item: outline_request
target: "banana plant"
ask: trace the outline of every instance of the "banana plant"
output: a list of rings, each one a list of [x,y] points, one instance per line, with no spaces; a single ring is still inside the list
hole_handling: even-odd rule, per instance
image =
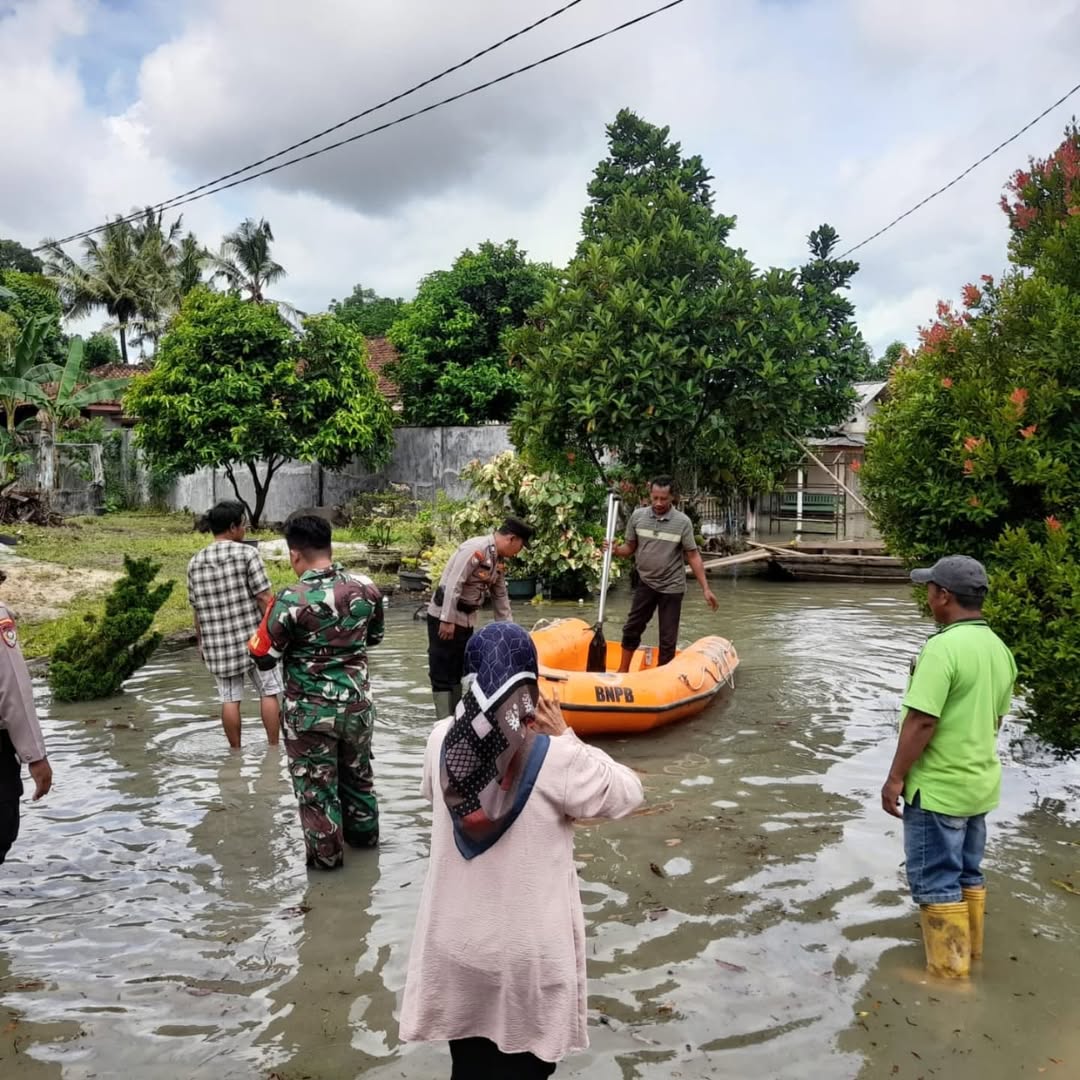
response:
[[[51,443],[51,452],[53,456],[52,483],[55,488],[59,481],[59,473],[57,457],[60,427],[67,421],[76,418],[86,406],[106,401],[114,401],[119,399],[128,386],[129,378],[103,379],[80,385],[79,379],[87,377],[83,367],[84,342],[79,338],[71,340],[64,368],[60,369],[54,386],[42,387],[43,392],[39,405]]]
[[[0,409],[4,411],[5,423],[2,451],[0,455],[0,469],[5,482],[12,480],[20,457],[19,450],[24,440],[20,431],[26,423],[17,424],[17,409],[29,405],[41,408],[47,399],[44,385],[59,378],[61,370],[57,365],[42,360],[44,338],[51,324],[51,318],[44,316],[32,319],[24,326],[16,345],[10,363],[0,368]]]

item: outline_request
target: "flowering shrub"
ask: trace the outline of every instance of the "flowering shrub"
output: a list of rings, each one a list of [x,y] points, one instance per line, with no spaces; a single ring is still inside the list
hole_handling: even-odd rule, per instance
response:
[[[876,522],[894,555],[925,564],[949,553],[967,553],[985,561],[992,576],[992,620],[1015,650],[1034,730],[1066,754],[1080,749],[1080,732],[1067,714],[1076,708],[1065,673],[1080,670],[1080,644],[1066,624],[1073,618],[1073,584],[1080,579],[1080,559],[1071,524],[1080,512],[1080,133],[1074,125],[1054,154],[1013,175],[1002,203],[1011,227],[1010,256],[1016,267],[997,282],[989,274],[963,288],[963,310],[939,302],[934,320],[920,331],[920,347],[893,367],[889,382],[890,398],[872,420],[861,482]]]
[[[482,498],[455,514],[455,526],[463,538],[496,527],[507,513],[526,520],[538,530],[529,545],[512,565],[514,576],[538,576],[552,595],[576,598],[597,588],[601,574],[605,491],[599,484],[550,472],[535,473],[512,451],[506,451],[485,464],[473,460],[460,474]],[[618,572],[613,562],[613,575]]]

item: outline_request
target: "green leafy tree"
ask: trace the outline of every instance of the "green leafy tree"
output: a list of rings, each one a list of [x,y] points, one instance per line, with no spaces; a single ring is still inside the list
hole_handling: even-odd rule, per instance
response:
[[[607,479],[609,456],[639,478],[658,471],[674,473],[685,487],[759,489],[770,486],[802,453],[787,435],[822,434],[848,416],[862,345],[843,297],[838,297],[857,265],[832,258],[837,234],[826,225],[810,235],[811,260],[799,271],[774,269],[762,273],[726,242],[735,219],[714,212],[706,174],[697,158],[681,159],[665,132],[624,112],[608,130],[613,154],[602,163],[603,191],[594,180],[584,222],[585,238],[563,276],[552,282],[513,345],[523,362],[524,395],[514,423],[513,440],[541,465],[554,466],[568,451],[586,459]],[[640,132],[624,165],[625,189],[617,190],[618,164],[631,127]],[[642,162],[642,146],[654,156],[653,165]]]
[[[1075,617],[1075,582],[1080,579],[1076,543],[1080,505],[1080,204],[1080,134],[1073,125],[1053,155],[1013,174],[1004,203],[1011,229],[1010,254],[1017,267],[998,283],[988,276],[963,288],[961,309],[940,301],[934,321],[920,331],[920,345],[913,355],[902,358],[890,375],[890,397],[871,423],[861,480],[876,521],[892,551],[908,560],[924,562],[955,551],[983,558],[992,574],[989,618],[1015,651],[1033,730],[1065,754],[1080,750],[1074,700],[1069,696],[1066,672],[1080,669],[1080,646],[1067,627]]]
[[[39,273],[26,273],[16,270],[0,270],[0,311],[8,315],[15,323],[20,334],[31,320],[45,318],[47,322],[44,331],[42,347],[49,360],[58,360],[62,355],[63,348],[62,317],[62,303],[55,284]]]
[[[161,633],[148,633],[156,613],[170,595],[175,584],[172,580],[152,585],[160,567],[150,559],[134,559],[124,556],[125,573],[116,583],[106,599],[103,616],[88,615],[85,622],[55,648],[49,663],[48,679],[54,698],[61,701],[82,701],[100,699],[118,693],[124,681],[145,664],[161,642]]]
[[[211,271],[211,282],[222,277],[228,290],[238,295],[245,295],[248,300],[255,303],[267,303],[266,288],[287,275],[285,269],[271,257],[271,246],[274,239],[270,224],[264,218],[257,221],[249,218],[244,220],[238,228],[224,237],[219,252],[208,255],[207,264]]]
[[[340,468],[357,456],[373,467],[388,459],[392,443],[392,416],[367,362],[364,340],[355,330],[328,314],[306,318],[301,336],[294,333],[273,307],[199,289],[191,292],[160,347],[152,373],[136,378],[124,400],[125,410],[138,418],[137,438],[157,470],[168,473],[188,473],[202,467],[223,468],[238,498],[246,504],[252,525],[259,525],[272,477],[289,460],[316,461],[328,468]],[[253,504],[244,499],[237,484],[236,469],[247,470],[255,492]]]
[[[711,177],[699,155],[683,158],[680,143],[669,140],[670,128],[653,126],[628,109],[621,109],[607,130],[610,152],[597,166],[587,189],[589,201],[583,213],[581,251],[589,244],[603,239],[610,230],[616,200],[619,196],[629,194],[648,203],[663,200],[670,184],[675,184],[687,197],[690,202],[706,211],[712,211]],[[734,226],[734,219],[724,219],[727,224],[727,231]]]
[[[342,321],[353,326],[365,337],[378,337],[385,336],[394,322],[404,314],[407,305],[404,299],[378,296],[373,289],[365,288],[357,284],[350,295],[343,300],[332,299],[328,309]]]
[[[859,377],[862,381],[887,381],[892,370],[903,358],[907,352],[907,347],[902,341],[896,340],[888,345],[881,357],[875,358],[872,351],[867,345],[866,364],[860,372]]]
[[[39,275],[43,272],[43,263],[32,251],[13,239],[0,239],[0,270],[15,270],[26,274]]]
[[[387,334],[401,356],[392,374],[401,391],[404,422],[421,426],[464,425],[509,419],[521,396],[521,374],[511,363],[507,348],[507,335],[524,323],[527,311],[538,301],[554,271],[546,264],[531,263],[513,239],[499,245],[485,240],[476,251],[464,250],[449,270],[433,272],[421,281],[416,298]]]
[[[84,365],[88,371],[101,367],[117,364],[122,360],[118,344],[115,337],[110,333],[103,331],[98,331],[87,337],[84,348]]]

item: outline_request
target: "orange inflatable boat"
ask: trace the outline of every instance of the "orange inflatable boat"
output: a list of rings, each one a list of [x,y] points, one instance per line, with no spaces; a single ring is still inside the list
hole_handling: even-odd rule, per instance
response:
[[[622,648],[618,641],[608,643],[608,672],[586,672],[588,650],[595,628],[578,618],[558,620],[530,634],[538,652],[541,693],[559,701],[568,724],[579,734],[634,733],[653,729],[696,714],[703,710],[725,685],[732,684],[739,657],[730,641],[718,636],[705,636],[677,654],[669,664],[657,667],[658,649],[646,646],[636,650],[629,673],[617,673]]]

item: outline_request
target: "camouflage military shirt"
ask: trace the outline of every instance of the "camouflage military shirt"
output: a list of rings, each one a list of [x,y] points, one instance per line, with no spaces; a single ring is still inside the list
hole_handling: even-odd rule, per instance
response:
[[[285,687],[285,721],[298,731],[335,730],[335,722],[345,716],[367,717],[371,710],[366,647],[381,642],[385,628],[381,593],[368,577],[348,572],[336,562],[330,568],[306,571],[295,584],[281,589],[265,614],[262,624],[249,643],[249,651],[260,668],[281,657]]]

